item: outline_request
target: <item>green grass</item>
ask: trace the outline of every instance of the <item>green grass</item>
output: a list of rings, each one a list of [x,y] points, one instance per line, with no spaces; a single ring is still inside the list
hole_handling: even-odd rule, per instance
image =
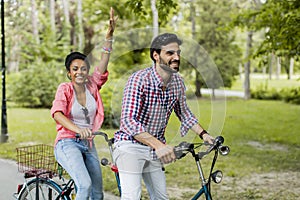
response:
[[[299,135],[300,125],[300,106],[285,103],[278,101],[267,101],[231,99],[226,102],[212,102],[207,99],[202,100],[190,100],[188,103],[193,111],[205,128],[210,127],[210,130],[218,130],[218,126],[222,126],[222,134],[225,139],[225,144],[230,146],[231,152],[227,157],[220,157],[216,167],[221,169],[226,177],[236,178],[238,180],[254,173],[260,173],[290,171],[299,171],[300,167],[300,139]],[[54,121],[50,118],[50,111],[47,109],[34,109],[8,108],[8,129],[9,139],[7,143],[0,144],[0,156],[3,158],[15,159],[16,155],[15,148],[21,146],[40,143],[53,144],[56,134]],[[167,182],[169,187],[175,187],[179,190],[191,189],[195,189],[199,187],[199,181],[196,169],[192,159],[188,156],[180,160],[166,166]],[[167,140],[172,145],[177,145],[181,140],[190,141],[188,142],[200,140],[191,131],[186,137],[181,138],[179,134],[179,124],[176,117],[172,116],[166,132]],[[251,190],[240,193],[234,193],[234,185],[229,185],[231,192],[217,194],[230,199],[249,199],[251,195],[256,197],[254,199],[263,199],[260,193],[253,194]],[[103,168],[103,177],[105,190],[117,192],[114,177],[108,168]],[[100,157],[108,157],[109,155],[104,142],[102,138],[96,138],[96,142]],[[218,125],[218,121],[222,122],[222,111],[226,110],[225,123]],[[209,158],[203,161],[204,170],[208,170]],[[191,192],[187,191],[182,198],[189,199]],[[221,117],[216,121],[212,121],[212,116],[217,116]],[[115,130],[104,130],[112,136]],[[214,137],[220,134],[212,131],[211,133]],[[216,103],[219,105],[213,109],[212,106]],[[220,186],[213,186],[217,188]]]

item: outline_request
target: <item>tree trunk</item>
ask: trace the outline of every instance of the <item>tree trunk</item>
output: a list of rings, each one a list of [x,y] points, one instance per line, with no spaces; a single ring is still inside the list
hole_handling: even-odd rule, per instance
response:
[[[289,72],[289,77],[288,75],[289,79],[290,81],[293,77],[294,65],[294,59],[292,58],[290,58]]]
[[[55,35],[56,32],[55,27],[55,0],[50,0],[49,2],[50,16],[51,30],[53,35]]]
[[[35,39],[35,42],[38,44],[40,44],[40,42],[38,30],[38,20],[37,13],[36,4],[35,0],[31,0],[31,11],[32,23],[32,27],[33,35]]]
[[[243,75],[243,68],[242,63],[239,63],[238,70],[239,68],[239,77],[242,81]]]
[[[64,13],[65,23],[65,24],[69,25],[70,21],[70,17],[69,14],[70,16],[69,11],[69,4],[68,0],[62,0]]]
[[[195,96],[198,98],[202,97],[201,89],[202,83],[200,79],[200,75],[201,76],[199,72],[196,70],[196,74],[195,87]]]
[[[158,16],[158,12],[156,6],[156,0],[151,0],[151,7],[153,19],[153,37],[154,37],[158,36],[159,32]]]
[[[251,64],[249,56],[250,56],[250,50],[252,46],[252,35],[253,35],[252,31],[248,31],[247,36],[247,42],[246,51],[246,55],[245,55],[247,60],[248,60],[245,64],[245,72],[244,89],[244,98],[247,100],[251,98],[250,87],[250,66]]]
[[[280,57],[277,57],[277,66],[276,77],[278,81],[280,79],[281,69],[281,61]]]
[[[272,80],[273,70],[273,53],[271,53],[269,59],[269,80]]]
[[[85,42],[84,46],[83,53],[87,55],[89,55],[89,59],[92,63],[95,59],[95,58],[93,54],[91,53],[95,46],[93,42],[92,43],[92,39],[94,36],[94,30],[92,26],[84,26],[84,44]]]
[[[72,31],[71,26],[70,16],[69,7],[69,0],[62,0],[63,5],[64,17],[64,30],[63,28],[64,34],[66,34],[70,35],[70,45],[73,46],[74,44],[74,31]]]
[[[81,51],[83,50],[84,38],[83,25],[82,8],[82,2],[81,0],[77,0],[77,11],[78,25],[77,29],[78,35],[77,34],[78,38],[78,50]]]
[[[202,83],[201,82],[200,78],[201,74],[198,72],[197,67],[198,66],[194,66],[195,68],[196,73],[195,82],[195,96],[198,98],[202,97],[201,90]],[[191,0],[190,13],[192,25],[191,30],[192,28],[192,39],[195,40],[196,40],[195,31],[196,31],[195,22],[195,7],[193,3],[193,0]],[[197,63],[197,59],[196,52],[198,50],[195,50],[194,54],[196,55],[192,57],[193,61],[192,63]]]

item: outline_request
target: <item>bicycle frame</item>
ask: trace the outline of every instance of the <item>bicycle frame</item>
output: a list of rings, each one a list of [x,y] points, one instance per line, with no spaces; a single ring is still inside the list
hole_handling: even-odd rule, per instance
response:
[[[205,194],[206,200],[210,200],[212,199],[210,191],[211,176],[215,163],[217,159],[218,153],[217,149],[215,152],[215,154],[211,168],[210,172],[209,177],[207,180],[205,179],[203,171],[200,163],[200,159],[198,154],[195,154],[195,158],[197,166],[198,171],[202,182],[202,187],[199,191],[192,199],[192,200],[196,200],[203,194]]]
[[[201,196],[203,195],[201,194],[205,194],[206,200],[211,200],[211,196],[209,191],[207,185],[203,185],[202,187],[198,192],[192,199],[192,200],[196,200]]]
[[[61,194],[55,199],[58,200],[62,197],[65,196],[66,196],[70,197],[71,193],[73,190],[74,188],[75,190],[75,183],[73,179],[71,179],[64,185],[65,186],[60,189],[62,189]]]
[[[96,132],[92,134],[95,135],[99,135],[103,136],[108,145],[110,154],[111,156],[112,163],[110,162],[105,158],[101,159],[101,164],[104,166],[109,166],[114,173],[117,184],[118,189],[119,193],[119,196],[121,196],[121,188],[119,176],[118,169],[115,164],[113,157],[113,148],[114,138],[111,138],[109,139],[107,134],[99,131],[100,132]]]
[[[194,148],[194,144],[183,142],[174,148],[175,156],[176,154],[177,159],[181,159],[183,157],[188,153],[189,153],[191,153],[194,158],[200,178],[202,186],[192,199],[192,200],[196,200],[203,195],[205,195],[206,200],[212,200],[212,198],[210,190],[210,186],[213,173],[213,169],[215,165],[219,152],[223,155],[226,155],[230,152],[229,147],[225,146],[221,146],[224,141],[224,137],[218,136],[215,141],[206,152],[201,152],[197,153],[196,154],[194,149],[202,145],[200,145]],[[205,155],[209,154],[213,149],[215,153],[211,164],[211,166],[208,179],[205,179],[203,170],[200,161]],[[183,153],[186,151],[187,153]]]

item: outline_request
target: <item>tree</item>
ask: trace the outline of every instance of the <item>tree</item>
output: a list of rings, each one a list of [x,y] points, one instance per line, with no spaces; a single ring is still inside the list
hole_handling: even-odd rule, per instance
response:
[[[76,30],[78,30],[78,51],[82,51],[84,47],[83,48],[84,42],[84,37],[83,20],[82,3],[82,1],[81,0],[77,0],[77,13],[76,11],[77,17],[77,26]]]
[[[156,37],[158,35],[159,31],[158,28],[159,30],[158,19],[158,12],[156,6],[156,0],[151,0],[151,7],[153,19],[153,37]]]
[[[49,6],[50,14],[50,18],[51,30],[54,34],[56,32],[55,23],[55,0],[49,0]]]
[[[32,28],[33,36],[35,40],[33,40],[37,43],[35,44],[39,44],[40,43],[39,36],[38,21],[37,13],[36,2],[35,0],[31,0],[31,12],[32,24]]]
[[[24,76],[16,75],[16,80],[25,84],[37,84],[30,77],[30,73],[38,72],[40,76],[35,77],[44,81],[42,77],[49,77],[45,74],[38,68],[47,66],[48,68],[44,73],[50,73],[49,70],[60,78],[55,81],[47,82],[56,87],[59,81],[65,78],[64,68],[63,64],[65,55],[71,50],[81,50],[79,37],[83,37],[83,53],[99,54],[99,47],[105,36],[110,7],[114,8],[116,13],[119,17],[118,30],[115,36],[114,51],[112,55],[110,64],[111,80],[122,76],[138,65],[143,67],[143,62],[149,64],[149,45],[153,37],[153,29],[148,27],[156,26],[165,31],[173,30],[175,13],[181,20],[180,14],[187,14],[189,9],[178,10],[183,4],[175,0],[118,0],[104,1],[82,0],[71,1],[67,0],[57,1],[51,0],[47,1],[41,0],[23,0],[22,3],[10,4],[12,12],[7,13],[10,18],[9,28],[10,32],[10,48],[8,52],[12,53],[13,48],[18,50],[13,52],[19,60],[19,70]],[[229,5],[221,1],[213,1],[213,5],[195,0],[195,23],[194,40],[201,44],[209,53],[215,61],[220,70],[225,84],[230,86],[231,80],[230,75],[235,74],[234,69],[238,55],[238,48],[232,44],[234,38],[226,27],[226,21],[231,20],[228,16],[223,14],[229,11],[224,9]],[[13,100],[13,92],[28,96],[18,98],[18,103],[35,107],[48,107],[52,97],[35,91],[41,89],[34,86],[19,88],[12,84],[15,89],[10,89]],[[32,29],[31,7],[31,2],[36,2],[38,37],[40,41],[40,45],[35,44]],[[186,17],[184,23],[180,24],[180,33],[183,39],[191,33],[191,27]],[[48,102],[28,99],[28,97],[43,99],[42,95],[47,96]],[[197,61],[200,65],[204,66],[207,58]],[[214,88],[219,87],[219,83],[209,81]],[[47,94],[53,92],[50,86],[42,89],[48,90]],[[214,75],[210,73],[209,78],[214,81]],[[84,32],[84,36],[77,35],[80,31]],[[194,49],[202,54],[203,49]],[[219,7],[223,8],[221,12],[217,11]],[[73,35],[69,35],[72,27]],[[197,75],[197,80],[202,78]],[[189,69],[185,68],[187,74]],[[25,90],[19,93],[20,89]]]
[[[232,11],[231,3],[225,0],[222,0],[210,2],[193,0],[195,1],[185,3],[190,6],[190,16],[195,16],[188,20],[193,22],[193,18],[194,18],[196,26],[192,31],[194,34],[193,38],[208,52],[210,56],[217,66],[222,77],[223,81],[222,83],[215,78],[217,72],[215,71],[209,72],[209,66],[201,76],[196,72],[195,82],[196,87],[195,94],[199,97],[201,96],[200,89],[203,87],[209,87],[213,89],[225,86],[230,87],[234,77],[238,72],[238,64],[241,53],[239,47],[234,44],[234,36],[231,31],[227,27],[230,20],[230,14]],[[193,67],[200,68],[204,68],[206,60],[204,57],[202,61],[197,61],[198,65]],[[199,58],[199,51],[196,50],[196,54],[192,55]]]
[[[244,85],[244,98],[247,100],[251,98],[250,81],[250,68],[251,64],[250,57],[250,52],[252,45],[252,39],[253,33],[252,31],[248,31],[247,34],[246,55],[244,56],[246,57],[246,61],[244,65],[245,76]]]
[[[300,35],[299,31],[300,27],[300,8],[300,1],[294,0],[289,1],[279,0],[267,0],[263,5],[258,1],[253,1],[260,5],[255,9],[247,9],[243,10],[241,14],[237,15],[237,16],[234,22],[238,26],[242,28],[246,27],[251,30],[255,31],[264,30],[265,32],[265,36],[263,41],[260,45],[258,49],[253,53],[253,58],[258,57],[263,61],[264,57],[269,57],[269,55],[273,53],[277,56],[282,58],[282,66],[286,69],[287,75],[289,71],[290,62],[291,58],[299,59],[300,43]]]

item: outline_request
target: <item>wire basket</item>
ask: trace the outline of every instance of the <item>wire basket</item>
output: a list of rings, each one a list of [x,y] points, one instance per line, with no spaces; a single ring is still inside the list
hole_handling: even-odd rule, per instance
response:
[[[28,146],[16,148],[17,152],[17,155],[18,171],[22,173],[26,173],[34,176],[39,174],[48,173],[56,174],[58,166],[58,164],[54,156],[54,151],[53,146],[43,144],[40,144],[36,145]]]

